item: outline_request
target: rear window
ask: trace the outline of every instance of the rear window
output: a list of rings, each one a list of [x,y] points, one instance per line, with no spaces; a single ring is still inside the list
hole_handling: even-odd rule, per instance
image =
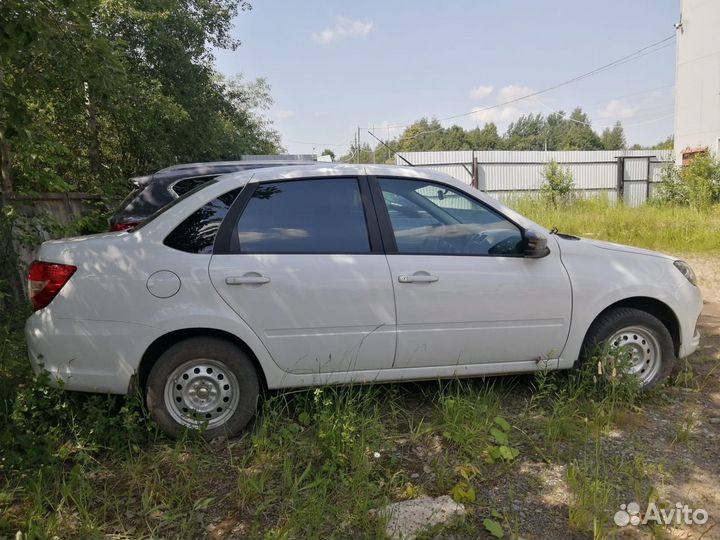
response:
[[[186,198],[216,181],[214,179],[199,185],[178,198],[173,200],[152,214],[140,224],[131,231],[133,232],[138,230],[154,220],[168,210]]]
[[[209,202],[201,208],[197,210],[176,227],[164,240],[164,244],[171,248],[190,253],[211,253],[218,230],[230,207],[241,191],[241,188],[237,188]]]
[[[179,181],[172,185],[172,189],[178,196],[182,196],[195,188],[204,184],[210,180],[214,179],[217,176],[213,175],[211,176],[206,176],[186,178]]]

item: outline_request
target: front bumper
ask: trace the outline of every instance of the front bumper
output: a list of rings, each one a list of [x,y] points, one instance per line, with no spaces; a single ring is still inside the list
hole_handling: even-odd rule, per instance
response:
[[[159,330],[143,325],[110,321],[77,320],[50,316],[49,310],[45,309],[35,313],[28,318],[25,329],[29,360],[36,375],[45,369],[50,375],[51,381],[69,390],[117,394],[127,394],[134,374],[147,347],[161,334]]]
[[[695,329],[690,339],[681,343],[680,348],[679,354],[679,358],[683,358],[692,354],[699,348],[700,338],[701,335],[699,330],[696,325]]]

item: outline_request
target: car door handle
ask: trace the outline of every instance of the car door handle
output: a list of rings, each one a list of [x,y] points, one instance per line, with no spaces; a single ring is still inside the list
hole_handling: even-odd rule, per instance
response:
[[[258,285],[268,283],[271,281],[270,278],[264,276],[258,275],[246,275],[242,276],[236,276],[226,277],[225,284],[232,285],[254,284]]]
[[[399,275],[397,280],[401,283],[431,283],[436,282],[439,280],[438,276],[426,273],[419,273],[419,272],[412,275]]]

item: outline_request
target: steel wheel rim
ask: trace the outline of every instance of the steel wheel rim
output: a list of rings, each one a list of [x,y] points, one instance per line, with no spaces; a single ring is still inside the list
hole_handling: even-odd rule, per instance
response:
[[[619,357],[623,362],[626,372],[636,377],[642,386],[648,383],[657,375],[661,365],[661,348],[658,340],[651,330],[643,326],[628,326],[617,331],[608,339],[607,344]],[[614,355],[608,355],[607,362],[613,364],[616,359]]]
[[[175,421],[187,427],[196,428],[206,424],[208,429],[222,425],[235,413],[239,400],[239,386],[236,376],[224,363],[211,359],[200,358],[187,361],[176,368],[167,379],[165,386],[164,397],[167,410]]]

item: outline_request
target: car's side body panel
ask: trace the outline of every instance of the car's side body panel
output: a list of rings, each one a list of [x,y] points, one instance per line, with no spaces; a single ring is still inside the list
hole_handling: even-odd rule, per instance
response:
[[[218,259],[216,271],[228,263],[227,255],[189,254],[165,246],[162,241],[177,224],[212,199],[248,183],[305,177],[387,175],[424,179],[429,178],[470,194],[523,227],[546,230],[461,182],[430,171],[405,167],[326,166],[267,169],[229,175],[182,200],[134,233],[115,233],[47,242],[37,251],[39,260],[77,265],[77,271],[49,306],[30,316],[26,326],[30,357],[36,369],[41,363],[70,389],[125,394],[145,352],[160,337],[176,330],[204,328],[228,332],[244,342],[256,356],[269,388],[298,387],[317,384],[383,381],[488,375],[570,367],[577,358],[588,327],[602,310],[620,300],[634,296],[655,298],[671,308],[680,322],[681,357],[698,346],[693,334],[702,303],[700,294],[674,266],[671,258],[591,242],[549,238],[551,255],[543,259],[497,258],[492,268],[482,267],[483,257],[473,258],[451,272],[436,291],[447,297],[438,307],[442,316],[433,320],[451,325],[434,334],[431,341],[456,339],[451,324],[476,321],[463,329],[461,354],[448,365],[441,362],[431,365],[432,350],[420,363],[403,362],[393,367],[390,349],[394,349],[395,322],[393,286],[399,272],[419,270],[401,255],[391,255],[392,274],[382,253],[333,259],[336,273],[326,281],[320,274],[327,265],[305,260],[300,255],[272,273],[278,289],[266,293],[278,306],[307,303],[309,311],[294,308],[285,314],[286,320],[254,319],[262,299],[238,299],[232,310],[210,281],[211,260]],[[322,352],[340,359],[330,370],[317,369],[322,356],[300,367],[291,364],[312,349],[301,329],[322,329],[316,334],[348,334]],[[359,311],[363,317],[339,313],[318,317],[329,301],[323,285],[329,285],[340,304]],[[412,298],[397,313],[409,326],[400,330],[423,334]],[[500,331],[502,338],[479,353],[485,342],[480,336],[493,334],[492,321],[516,320]],[[343,290],[343,283],[361,279],[373,281],[369,297]],[[290,338],[280,348],[281,366],[272,357],[274,333],[284,329]],[[478,317],[468,306],[471,301],[489,303],[493,311]],[[352,272],[361,257],[373,258],[372,268]],[[267,273],[268,256],[257,256],[251,262]],[[470,289],[474,261],[481,275]],[[348,332],[331,332],[332,325],[355,328]],[[536,362],[535,355],[551,358],[550,363]],[[357,351],[343,360],[342,349]],[[501,278],[502,286],[490,284],[489,279]],[[173,277],[181,284],[176,292],[172,290]],[[400,358],[413,347],[399,348]],[[155,282],[150,278],[159,271],[164,273]],[[518,329],[518,321],[533,322]],[[521,294],[511,289],[515,283]]]
[[[228,254],[213,256],[210,268],[211,279],[219,294],[242,320],[253,327],[279,367],[290,374],[306,374],[371,370],[391,367],[395,351],[395,308],[387,263],[383,254],[338,254],[334,255],[312,254]],[[233,276],[260,276],[270,281],[262,284],[230,284],[225,282]]]
[[[573,295],[573,318],[568,341],[563,352],[563,356],[574,361],[579,356],[585,335],[591,324],[600,313],[617,302],[632,298],[651,298],[666,304],[677,317],[680,327],[680,356],[684,357],[693,352],[697,345],[695,337],[695,325],[702,309],[702,297],[699,289],[690,283],[672,264],[673,258],[648,251],[587,240],[570,240],[559,238],[558,243],[563,263],[571,276]]]
[[[542,359],[559,358],[566,341],[570,325],[571,311],[570,282],[555,247],[549,256],[540,259],[494,256],[441,256],[392,254],[388,256],[393,277],[398,319],[398,346],[394,367],[425,367],[434,365],[511,363]],[[432,283],[402,283],[399,277],[424,272],[438,279]]]

